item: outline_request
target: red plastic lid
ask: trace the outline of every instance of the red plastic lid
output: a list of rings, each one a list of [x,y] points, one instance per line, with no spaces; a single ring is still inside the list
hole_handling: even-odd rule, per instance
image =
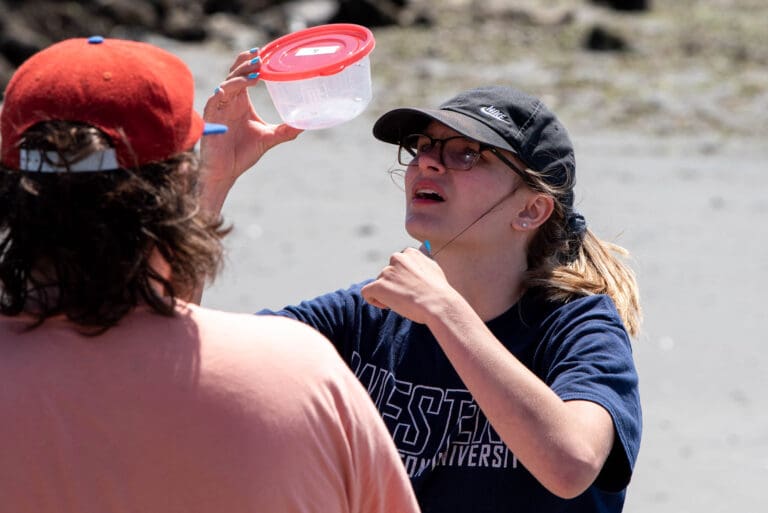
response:
[[[353,24],[326,24],[295,32],[281,37],[265,45],[259,52],[262,63],[260,69],[260,78],[269,81],[290,81],[332,75],[338,73],[348,66],[366,57],[374,48],[375,42],[372,32],[366,27]]]

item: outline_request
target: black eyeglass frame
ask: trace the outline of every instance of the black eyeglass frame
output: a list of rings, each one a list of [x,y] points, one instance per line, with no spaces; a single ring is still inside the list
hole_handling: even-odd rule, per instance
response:
[[[416,154],[411,151],[411,148],[403,145],[403,140],[410,137],[424,137],[428,139],[433,147],[436,143],[440,143],[440,162],[445,165],[443,154],[445,142],[455,139],[465,139],[479,143],[478,155],[469,167],[462,169],[455,169],[461,171],[469,171],[475,166],[483,151],[489,151],[493,154],[503,163],[521,177],[526,183],[530,183],[530,178],[527,173],[502,154],[497,147],[484,143],[480,142],[468,137],[460,135],[441,139],[432,137],[428,135],[420,133],[414,133],[400,139],[398,151],[398,162],[402,165],[410,165],[410,162],[401,162],[402,149],[415,158]]]

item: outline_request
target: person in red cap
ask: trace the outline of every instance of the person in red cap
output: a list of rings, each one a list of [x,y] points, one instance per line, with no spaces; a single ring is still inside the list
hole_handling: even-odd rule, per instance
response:
[[[435,108],[398,108],[384,114],[374,123],[373,136],[398,147],[397,158],[405,177],[405,230],[423,245],[393,254],[377,278],[276,311],[261,311],[303,321],[329,338],[372,396],[395,441],[423,511],[620,512],[639,449],[642,423],[637,374],[629,338],[638,334],[641,312],[635,275],[622,259],[625,250],[596,237],[574,205],[575,160],[573,146],[566,129],[541,100],[508,86],[486,86],[462,92]],[[294,138],[298,132],[265,124],[251,106],[246,87],[254,84],[261,63],[252,53],[243,52],[205,107],[205,119],[229,124],[228,134],[202,143],[205,206],[218,213],[230,186],[273,145]]]
[[[184,301],[201,277],[212,278],[220,265],[224,230],[220,216],[209,216],[198,207],[199,162],[193,148],[204,133],[224,133],[225,126],[205,124],[193,108],[194,83],[188,67],[176,56],[146,43],[96,37],[61,41],[32,56],[16,71],[7,88],[0,120],[0,374],[4,383],[0,389],[0,498],[4,512],[177,512],[417,512],[418,506],[392,440],[367,393],[326,339],[298,321],[212,311]]]

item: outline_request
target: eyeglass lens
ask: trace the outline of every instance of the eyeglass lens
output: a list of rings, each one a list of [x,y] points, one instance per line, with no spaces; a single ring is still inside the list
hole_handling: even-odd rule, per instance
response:
[[[467,170],[473,167],[480,156],[481,147],[479,143],[462,136],[456,136],[443,139],[438,139],[422,134],[411,134],[402,140],[398,154],[398,162],[402,165],[415,164],[421,155],[433,152],[438,145],[440,152],[439,156],[440,160],[445,167],[458,170]]]

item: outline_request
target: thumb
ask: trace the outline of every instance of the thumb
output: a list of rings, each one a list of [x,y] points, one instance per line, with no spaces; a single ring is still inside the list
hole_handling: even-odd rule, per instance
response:
[[[293,140],[297,138],[304,130],[293,127],[284,123],[279,125],[275,129],[275,134],[276,144]]]
[[[371,286],[376,282],[372,282],[365,286],[361,290],[361,294],[365,300],[367,302],[373,306],[382,309],[390,309],[385,303],[383,303],[373,296],[371,290]]]

